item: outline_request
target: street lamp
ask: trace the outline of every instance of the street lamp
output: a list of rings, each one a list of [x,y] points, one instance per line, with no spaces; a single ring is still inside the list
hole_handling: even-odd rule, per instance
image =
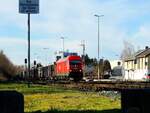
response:
[[[100,34],[99,30],[100,32],[99,27],[99,18],[105,16],[103,15],[99,15],[95,14],[94,16],[98,18],[98,63],[97,64],[98,68],[97,72],[98,70],[98,80],[100,77],[99,73],[100,75],[99,71],[100,73],[99,66],[100,68],[99,63],[99,42],[100,38],[99,40],[100,36]]]

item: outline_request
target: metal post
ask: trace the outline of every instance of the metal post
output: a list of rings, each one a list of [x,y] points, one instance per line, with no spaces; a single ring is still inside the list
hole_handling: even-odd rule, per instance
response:
[[[63,49],[62,47],[63,51],[62,49],[63,55],[64,58],[64,50],[65,52],[64,48],[65,50],[64,45],[64,37],[61,37],[61,38],[63,42]]]
[[[64,37],[63,39],[63,53],[64,51]]]
[[[99,57],[99,15],[98,18],[98,80],[100,77],[100,72],[99,67],[100,69],[100,65],[99,62],[100,64]]]
[[[83,54],[82,52],[83,56],[82,58],[83,62],[83,76],[85,76],[85,41],[84,39],[81,43],[81,45],[83,48]]]
[[[96,16],[98,19],[98,58],[97,65],[98,71],[97,69],[98,73],[98,80],[100,77],[100,68],[99,70],[100,66],[99,61],[100,63],[99,58],[99,52],[100,48],[99,47],[100,35],[99,22],[99,18],[105,16],[103,15],[93,15]]]
[[[28,76],[29,78],[28,83],[28,87],[30,87],[30,76],[31,78],[30,73],[30,13],[28,13]]]
[[[85,65],[85,41],[83,39],[83,59]]]

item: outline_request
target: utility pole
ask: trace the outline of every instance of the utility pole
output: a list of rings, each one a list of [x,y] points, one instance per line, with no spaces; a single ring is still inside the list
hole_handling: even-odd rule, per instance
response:
[[[61,37],[62,41],[62,47],[63,59],[64,57],[64,50],[65,52],[64,41],[65,37]]]
[[[98,15],[96,14],[93,16],[97,17],[98,21],[98,58],[97,65],[98,71],[97,69],[98,75],[98,80],[100,77],[100,70],[99,67],[100,69],[99,58],[99,52],[100,48],[99,47],[100,35],[99,22],[99,18],[105,16],[103,15]]]
[[[83,50],[82,56],[83,64],[83,76],[85,76],[85,40],[82,40],[80,46],[82,46]]]
[[[28,13],[28,72],[29,78],[28,87],[30,87],[30,77],[31,79],[30,70],[30,13]]]

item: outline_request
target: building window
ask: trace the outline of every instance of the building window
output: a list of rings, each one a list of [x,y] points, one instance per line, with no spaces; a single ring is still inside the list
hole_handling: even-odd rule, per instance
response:
[[[145,62],[145,66],[149,65],[148,64],[148,62]]]
[[[134,59],[132,62],[132,69],[134,69]]]
[[[129,62],[127,62],[127,70],[129,67]]]
[[[137,64],[137,59],[135,59],[134,62],[134,64]]]
[[[143,58],[141,58],[141,69],[143,69]]]
[[[140,60],[139,58],[137,62],[138,65],[138,69],[140,69]]]

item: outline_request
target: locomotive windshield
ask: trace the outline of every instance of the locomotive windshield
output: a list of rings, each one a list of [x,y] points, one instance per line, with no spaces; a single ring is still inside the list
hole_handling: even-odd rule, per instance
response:
[[[81,64],[81,61],[79,60],[72,60],[74,61],[70,61],[70,65],[74,65]]]

